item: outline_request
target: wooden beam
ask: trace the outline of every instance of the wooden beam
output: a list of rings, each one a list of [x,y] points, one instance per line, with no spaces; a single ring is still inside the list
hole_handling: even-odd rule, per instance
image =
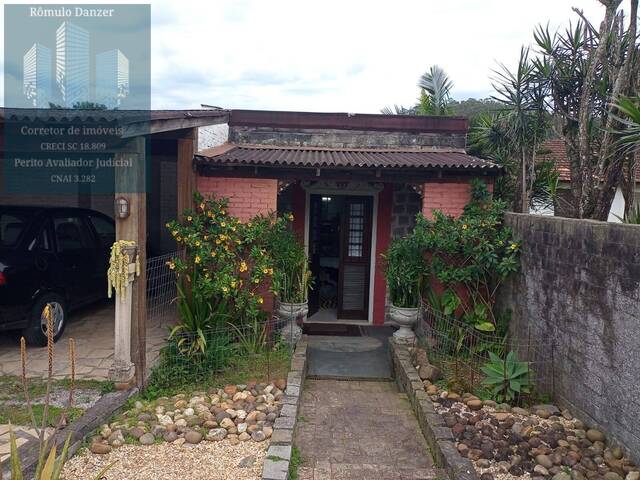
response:
[[[177,140],[177,210],[178,218],[182,219],[182,212],[186,209],[192,207],[193,201],[193,197],[196,187],[196,173],[193,166],[193,158],[194,154],[197,149],[198,135],[197,128],[192,128],[190,134]]]
[[[128,200],[130,215],[125,219],[116,218],[116,240],[132,240],[136,242],[138,249],[138,259],[140,266],[140,276],[133,281],[131,328],[131,353],[136,372],[136,382],[139,387],[144,386],[146,370],[146,226],[146,138],[138,137],[130,141],[136,153],[132,154],[124,154],[133,158],[132,166],[116,168],[116,197],[121,196]]]
[[[144,122],[134,123],[125,126],[123,138],[130,138],[143,135],[157,134],[159,133],[185,129],[192,129],[202,126],[206,126],[222,124],[227,124],[230,116],[226,113],[218,113],[212,112],[212,115],[167,119],[161,119],[149,120]]]

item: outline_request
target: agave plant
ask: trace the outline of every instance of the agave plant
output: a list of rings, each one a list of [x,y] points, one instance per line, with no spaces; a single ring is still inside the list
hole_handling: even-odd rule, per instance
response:
[[[39,439],[39,450],[38,461],[33,480],[59,480],[67,457],[72,434],[68,434],[60,455],[57,455],[57,447],[55,443],[51,446],[49,442],[64,425],[70,408],[73,402],[75,371],[75,343],[73,339],[69,339],[69,354],[71,369],[71,379],[67,406],[60,418],[54,432],[49,438],[45,438],[45,428],[48,422],[48,414],[51,390],[53,382],[53,351],[54,347],[53,332],[53,319],[51,305],[47,304],[43,313],[47,323],[48,372],[42,422],[41,426],[38,426],[30,400],[28,382],[26,374],[27,355],[26,350],[26,343],[24,337],[20,339],[22,374],[22,383],[26,406]],[[24,480],[24,474],[19,455],[15,434],[10,424],[10,467],[11,475],[9,480]],[[110,463],[96,475],[95,480],[103,478],[105,473],[114,465]],[[2,468],[0,468],[0,480],[3,478]]]
[[[514,400],[522,394],[530,393],[530,368],[528,362],[522,362],[518,361],[514,352],[510,351],[503,360],[493,352],[489,352],[490,360],[480,370],[487,376],[481,383],[490,388],[492,397],[498,402],[510,402]]]

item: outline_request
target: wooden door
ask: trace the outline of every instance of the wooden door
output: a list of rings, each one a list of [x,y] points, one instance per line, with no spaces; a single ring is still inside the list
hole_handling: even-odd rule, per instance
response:
[[[340,266],[338,296],[338,318],[364,320],[368,318],[371,243],[372,197],[366,196],[345,196],[341,230]]]

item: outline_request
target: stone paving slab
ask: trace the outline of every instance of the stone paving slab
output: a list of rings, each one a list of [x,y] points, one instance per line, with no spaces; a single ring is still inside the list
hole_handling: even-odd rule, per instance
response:
[[[302,396],[302,404],[293,443],[299,449],[304,462],[298,471],[298,480],[377,479],[433,479],[444,476],[435,466],[406,396],[399,393],[395,384],[390,382],[315,380],[307,379]]]
[[[74,338],[76,345],[76,378],[81,379],[108,380],[108,368],[112,365],[114,345],[114,302],[105,302],[81,310],[71,315],[63,336],[55,345],[54,378],[67,378],[70,373],[68,354],[68,346],[69,338]],[[19,334],[5,333],[0,334],[0,375],[17,376],[21,374],[19,343]],[[149,367],[155,362],[168,334],[168,327],[175,322],[175,317],[149,318],[147,326],[147,361]],[[27,377],[45,377],[47,370],[47,348],[28,347]]]

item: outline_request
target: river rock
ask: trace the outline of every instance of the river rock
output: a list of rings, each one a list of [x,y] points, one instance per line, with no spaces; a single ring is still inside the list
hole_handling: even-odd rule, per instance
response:
[[[265,440],[267,438],[264,432],[259,430],[257,430],[251,433],[251,438],[256,442],[261,442]]]
[[[197,444],[201,442],[203,438],[203,435],[199,432],[192,430],[191,430],[186,433],[184,438],[187,443],[193,444]]]
[[[588,429],[586,433],[586,437],[592,442],[604,442],[605,438],[604,434],[600,431],[596,429]]]
[[[150,433],[144,433],[139,439],[140,443],[143,445],[151,445],[155,443],[155,437]]]
[[[206,437],[207,440],[212,441],[220,441],[224,439],[227,435],[227,430],[223,428],[216,428],[209,431]]]
[[[90,451],[95,454],[107,454],[111,452],[112,448],[108,444],[100,442],[93,442],[90,447]]]

